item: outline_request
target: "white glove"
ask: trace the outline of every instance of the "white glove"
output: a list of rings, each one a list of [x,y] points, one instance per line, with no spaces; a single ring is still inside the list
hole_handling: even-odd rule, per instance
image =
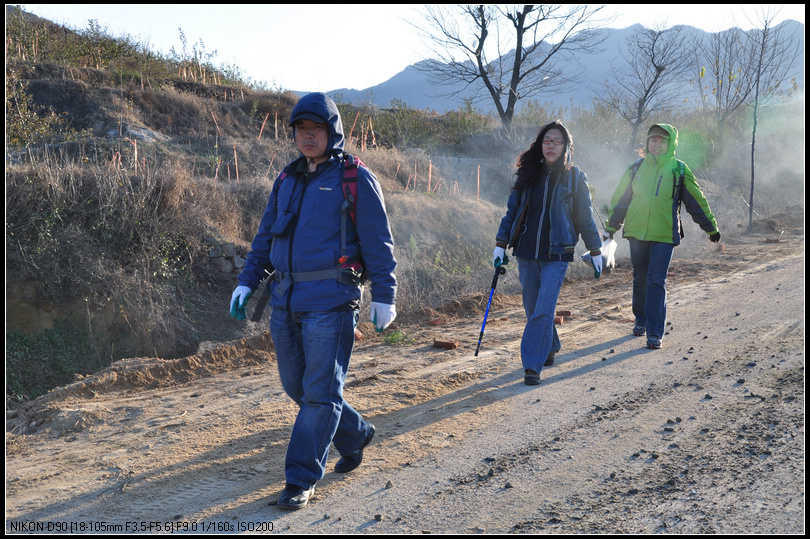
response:
[[[246,286],[240,285],[234,291],[232,295],[230,307],[231,315],[238,320],[244,320],[246,317],[244,308],[252,294],[252,289]]]
[[[603,266],[603,258],[601,254],[595,256],[591,256],[591,262],[595,270],[595,275],[594,273],[595,278],[599,278],[602,272]]]
[[[372,302],[370,308],[370,317],[375,326],[376,332],[381,332],[392,323],[396,316],[396,312],[395,305],[391,304],[391,305],[382,303]]]
[[[496,247],[493,253],[493,264],[496,269],[502,265],[503,265],[508,263],[508,259],[505,255],[505,249],[501,247]]]

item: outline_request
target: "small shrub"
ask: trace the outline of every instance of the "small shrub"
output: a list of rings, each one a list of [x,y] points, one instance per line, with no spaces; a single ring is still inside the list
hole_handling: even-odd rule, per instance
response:
[[[30,147],[41,143],[70,140],[75,140],[78,135],[69,125],[68,118],[63,114],[58,114],[52,110],[36,106],[31,96],[27,91],[28,83],[20,79],[16,71],[12,70],[6,72],[6,134],[8,143],[14,146]]]
[[[413,339],[405,333],[399,329],[387,332],[383,340],[385,345],[392,346],[408,346],[414,344]]]

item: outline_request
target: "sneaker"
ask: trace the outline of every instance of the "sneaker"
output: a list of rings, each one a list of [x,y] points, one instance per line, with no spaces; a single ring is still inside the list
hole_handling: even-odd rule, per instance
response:
[[[646,332],[646,328],[643,326],[637,324],[637,325],[634,326],[633,331],[633,335],[636,336],[644,336]]]
[[[363,450],[372,440],[376,431],[374,425],[369,423],[370,431],[366,438],[358,450],[350,456],[342,456],[336,464],[335,467],[335,472],[340,473],[347,473],[352,471],[361,465],[363,458]]]
[[[556,353],[552,351],[553,352],[550,352],[544,364],[545,367],[552,366],[554,363],[555,355]]]
[[[297,485],[287,484],[282,492],[277,504],[278,508],[295,510],[304,508],[314,493],[315,488],[313,486],[308,489],[306,489]]]
[[[524,381],[525,385],[540,385],[541,382],[539,373],[531,369],[526,369],[525,374]]]
[[[662,343],[660,338],[654,336],[650,336],[647,340],[647,348],[652,349],[661,349],[662,347]]]

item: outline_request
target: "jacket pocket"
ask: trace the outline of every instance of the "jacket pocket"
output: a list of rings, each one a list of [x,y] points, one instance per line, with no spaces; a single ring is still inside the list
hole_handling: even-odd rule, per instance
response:
[[[315,229],[335,231],[339,232],[341,224],[341,213],[340,209],[344,199],[343,194],[336,188],[332,189],[321,187],[308,192],[303,202],[300,217],[302,225]]]

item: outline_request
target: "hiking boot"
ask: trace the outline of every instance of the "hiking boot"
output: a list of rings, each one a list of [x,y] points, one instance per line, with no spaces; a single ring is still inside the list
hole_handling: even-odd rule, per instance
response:
[[[662,343],[660,338],[654,336],[650,336],[647,340],[647,348],[652,349],[661,349],[662,347]]]
[[[287,484],[282,492],[277,504],[278,508],[295,510],[304,508],[314,493],[315,488],[313,486],[308,489],[306,489],[297,485]]]
[[[553,352],[550,352],[544,364],[545,368],[553,365],[554,363],[555,355],[556,353],[552,351]]]
[[[541,382],[539,373],[531,369],[526,369],[525,372],[524,381],[525,385],[540,385]]]
[[[358,450],[350,456],[342,456],[336,464],[335,467],[335,472],[340,473],[347,473],[352,471],[361,465],[363,458],[363,450],[372,440],[376,431],[374,425],[369,423],[370,431],[366,438]]]
[[[644,336],[646,332],[646,328],[643,326],[636,324],[638,325],[635,325],[632,332],[634,336]]]

